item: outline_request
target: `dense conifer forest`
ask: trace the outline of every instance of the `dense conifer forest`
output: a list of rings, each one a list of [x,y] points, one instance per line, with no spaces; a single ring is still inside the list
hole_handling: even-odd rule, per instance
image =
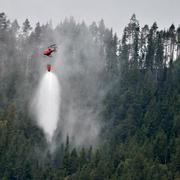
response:
[[[132,16],[120,37],[110,29],[106,27],[103,20],[87,25],[83,22],[78,24],[72,17],[64,20],[54,28],[50,22],[46,24],[37,23],[35,27],[31,28],[31,24],[27,18],[21,26],[17,20],[9,21],[5,13],[0,13],[0,180],[12,180],[49,179],[56,180],[60,179],[73,180],[122,180],[178,180],[180,176],[180,27],[176,27],[172,24],[164,30],[158,29],[158,23],[141,27],[135,15]],[[75,146],[72,139],[68,134],[64,142],[61,137],[61,132],[56,132],[56,141],[60,142],[53,153],[49,152],[47,143],[42,130],[37,126],[29,112],[29,103],[42,72],[42,49],[52,42],[59,44],[59,51],[66,55],[66,62],[72,67],[80,66],[81,71],[77,71],[65,78],[70,83],[76,97],[81,96],[81,106],[98,108],[98,123],[100,127],[98,138],[98,142]],[[84,92],[85,84],[94,72],[90,62],[95,62],[97,66],[95,83],[91,83],[93,89],[101,93],[100,101],[86,99],[88,90]],[[68,102],[65,97],[62,101],[62,119],[66,117],[66,106]]]

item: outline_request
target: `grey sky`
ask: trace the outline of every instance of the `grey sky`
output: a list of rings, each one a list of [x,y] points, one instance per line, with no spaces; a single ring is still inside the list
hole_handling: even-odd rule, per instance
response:
[[[180,24],[180,14],[179,10],[180,4],[180,0],[48,0],[0,0],[0,12],[5,12],[10,20],[17,19],[21,24],[27,17],[33,25],[38,21],[45,23],[51,19],[54,25],[61,21],[66,17],[72,16],[78,21],[84,20],[87,24],[91,24],[92,20],[97,22],[103,18],[107,27],[112,27],[119,34],[121,34],[124,27],[129,21],[132,14],[135,13],[141,25],[147,24],[151,25],[155,20],[160,28],[168,28],[173,22],[176,26]]]

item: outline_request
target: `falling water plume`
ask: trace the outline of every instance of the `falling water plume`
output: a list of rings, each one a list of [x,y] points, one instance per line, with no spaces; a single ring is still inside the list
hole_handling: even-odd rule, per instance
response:
[[[42,128],[46,136],[48,143],[51,143],[55,131],[57,127],[57,124],[59,119],[60,101],[61,103],[60,92],[61,94],[60,84],[55,74],[51,72],[46,72],[41,80],[32,103],[33,107],[33,109],[37,123],[40,128]]]

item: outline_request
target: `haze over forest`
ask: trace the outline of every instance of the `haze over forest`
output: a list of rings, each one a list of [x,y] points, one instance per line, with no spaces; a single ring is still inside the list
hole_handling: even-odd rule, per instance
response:
[[[158,22],[140,27],[139,22],[134,13],[123,30],[121,38],[113,30],[106,27],[103,19],[88,25],[84,22],[77,22],[73,17],[67,18],[53,28],[51,23],[44,23],[38,22],[33,29],[30,22],[27,18],[21,26],[17,20],[10,21],[5,13],[0,13],[0,179],[54,179],[65,179],[72,180],[76,179],[95,180],[110,179],[114,180],[125,179],[139,180],[143,179],[152,180],[179,179],[180,175],[180,55],[180,28],[171,23],[165,30],[158,28]],[[50,60],[52,66],[52,70],[61,85],[61,103],[59,107],[60,112],[56,129],[53,133],[51,145],[47,140],[46,134],[42,127],[38,125],[33,113],[32,102],[41,79],[47,71],[46,66]],[[45,58],[42,53],[45,48],[54,43],[59,47],[51,59]]]

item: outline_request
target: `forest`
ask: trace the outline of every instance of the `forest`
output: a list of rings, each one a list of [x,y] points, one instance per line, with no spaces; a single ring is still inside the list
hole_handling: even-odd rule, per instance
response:
[[[27,18],[21,26],[16,19],[11,22],[3,11],[0,15],[0,180],[37,180],[46,179],[59,180],[63,179],[72,180],[180,180],[180,28],[173,24],[163,30],[158,29],[158,23],[155,22],[151,25],[140,26],[134,13],[130,19],[120,37],[111,29],[107,28],[103,20],[88,25],[84,22],[79,23],[72,17],[66,18],[55,27],[49,21],[46,25],[38,22],[33,29],[31,23]],[[43,48],[52,43],[57,43],[59,53],[54,64],[55,71],[62,83],[62,93],[61,118],[64,122],[68,121],[69,115],[73,111],[71,118],[75,118],[77,124],[73,126],[74,130],[62,129],[59,124],[55,134],[56,148],[52,154],[48,149],[48,144],[42,130],[36,124],[29,110],[29,105],[38,81],[46,69],[42,52]],[[88,126],[80,122],[89,122],[89,118],[92,125],[88,132]]]

